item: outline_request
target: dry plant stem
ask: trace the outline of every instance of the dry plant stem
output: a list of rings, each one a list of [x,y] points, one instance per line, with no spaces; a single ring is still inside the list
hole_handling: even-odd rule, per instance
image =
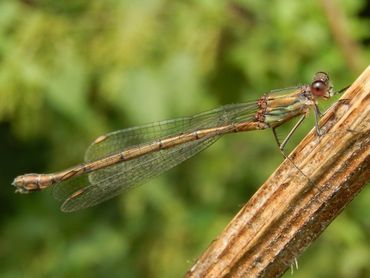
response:
[[[296,165],[310,178],[310,182],[286,159],[243,208],[238,213],[218,238],[213,242],[190,270],[186,273],[185,277],[279,277],[310,244],[314,241],[329,224],[370,180],[370,67],[368,67],[335,105],[327,113],[320,122],[321,128],[327,133],[318,139],[313,129],[303,140],[290,156]]]

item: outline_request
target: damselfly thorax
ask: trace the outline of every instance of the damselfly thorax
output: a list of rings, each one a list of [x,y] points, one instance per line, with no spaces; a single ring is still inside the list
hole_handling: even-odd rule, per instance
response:
[[[63,201],[62,211],[73,211],[93,206],[113,197],[137,184],[141,183],[175,166],[209,146],[224,134],[271,128],[281,151],[293,133],[306,116],[310,109],[314,110],[317,135],[321,134],[318,123],[320,114],[317,105],[318,98],[329,98],[334,94],[327,74],[323,72],[317,72],[311,84],[277,90],[264,95],[258,100],[244,103],[227,105],[192,116],[157,122],[146,125],[134,127],[117,131],[98,137],[86,151],[84,163],[59,172],[48,174],[27,174],[16,177],[13,184],[16,188],[16,192],[25,193],[42,190],[53,185],[53,195],[58,199]],[[302,116],[284,141],[280,144],[274,129],[298,116]]]

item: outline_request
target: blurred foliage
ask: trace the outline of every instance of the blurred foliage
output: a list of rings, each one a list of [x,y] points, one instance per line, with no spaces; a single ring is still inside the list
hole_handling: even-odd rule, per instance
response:
[[[313,73],[320,70],[329,72],[337,89],[350,83],[368,64],[370,55],[369,4],[364,0],[346,0],[334,1],[341,12],[336,20],[345,23],[342,38],[353,43],[349,58],[357,62],[351,63],[336,37],[321,1],[259,0],[221,1],[110,0],[104,1],[1,0],[0,5],[0,179],[1,186],[0,277],[6,277],[134,277],[180,277],[282,160],[269,131],[226,136],[205,152],[143,186],[94,208],[71,214],[62,214],[49,192],[21,196],[13,194],[12,178],[22,173],[56,171],[81,162],[84,150],[94,138],[106,132],[157,120],[192,114],[224,104],[254,99],[270,89],[290,86],[309,81]],[[322,237],[299,259],[299,270],[295,270],[294,277],[370,277],[370,191],[367,187],[324,233]],[[309,130],[313,123],[310,118],[300,130],[292,146]]]

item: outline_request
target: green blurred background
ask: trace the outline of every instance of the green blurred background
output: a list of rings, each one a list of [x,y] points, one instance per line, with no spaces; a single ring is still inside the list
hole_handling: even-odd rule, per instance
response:
[[[242,206],[281,162],[282,158],[269,131],[256,132],[226,136],[205,151],[174,169],[138,188],[93,208],[70,214],[63,214],[49,191],[26,195],[15,195],[11,182],[15,176],[30,172],[50,172],[60,170],[82,162],[85,148],[98,136],[107,132],[158,120],[190,115],[225,104],[251,100],[271,89],[291,86],[310,81],[314,72],[321,70],[329,72],[337,90],[351,83],[367,66],[370,56],[370,6],[366,0],[314,1],[275,0],[271,1],[244,0],[234,1],[199,0],[187,1],[146,0],[68,1],[37,0],[1,0],[0,5],[0,226],[0,277],[121,277],[181,277]],[[294,277],[370,277],[370,189],[366,188],[299,259],[299,270],[294,271]],[[293,139],[290,149],[309,131],[313,124],[312,116]],[[291,127],[283,127],[282,136]]]

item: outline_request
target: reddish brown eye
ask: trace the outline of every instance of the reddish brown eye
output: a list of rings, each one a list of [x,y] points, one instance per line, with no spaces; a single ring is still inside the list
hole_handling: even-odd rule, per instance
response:
[[[326,95],[327,86],[321,81],[315,81],[311,86],[311,90],[313,95],[321,97]]]

